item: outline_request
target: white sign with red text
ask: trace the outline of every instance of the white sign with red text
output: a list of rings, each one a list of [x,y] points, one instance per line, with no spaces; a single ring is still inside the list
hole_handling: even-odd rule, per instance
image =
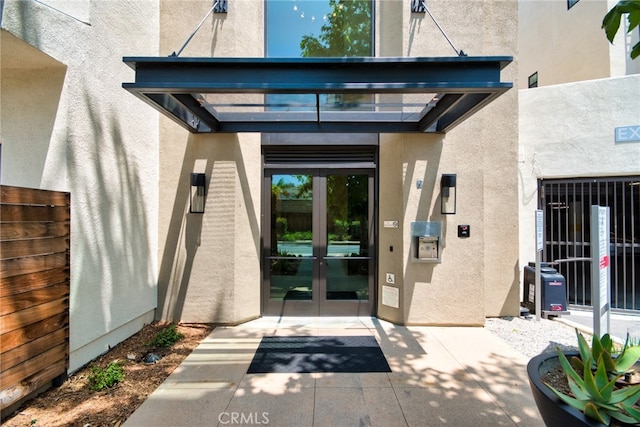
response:
[[[610,311],[611,307],[610,300],[610,232],[609,207],[605,207],[594,205],[591,208],[591,239],[590,246],[592,251],[591,255],[592,267],[592,287],[594,327],[594,334],[600,337],[610,331]]]

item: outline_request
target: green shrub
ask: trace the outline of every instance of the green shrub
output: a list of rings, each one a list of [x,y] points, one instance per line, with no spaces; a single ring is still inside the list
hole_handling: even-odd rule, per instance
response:
[[[108,364],[104,369],[96,365],[91,366],[91,373],[89,376],[89,381],[91,389],[94,390],[99,391],[105,388],[111,388],[124,379],[125,374],[122,362],[114,361]]]
[[[173,346],[176,342],[184,338],[184,335],[177,331],[177,325],[171,324],[156,334],[152,340],[147,345],[158,347],[169,347]]]
[[[276,220],[276,227],[277,233],[279,236],[284,235],[288,232],[288,221],[286,218],[282,217],[277,217]]]

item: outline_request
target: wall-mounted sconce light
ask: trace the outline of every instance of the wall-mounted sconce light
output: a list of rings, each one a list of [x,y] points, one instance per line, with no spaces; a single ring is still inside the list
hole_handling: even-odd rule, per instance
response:
[[[205,203],[205,185],[206,177],[204,173],[192,173],[191,176],[190,199],[190,213],[204,213]]]
[[[456,214],[456,174],[443,174],[441,180],[441,214]]]

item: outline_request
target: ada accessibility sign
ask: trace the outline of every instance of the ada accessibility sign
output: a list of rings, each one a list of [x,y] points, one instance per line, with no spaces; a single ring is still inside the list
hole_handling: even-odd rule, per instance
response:
[[[634,125],[636,126],[631,126],[615,127],[615,143],[630,142],[640,142],[640,125]]]

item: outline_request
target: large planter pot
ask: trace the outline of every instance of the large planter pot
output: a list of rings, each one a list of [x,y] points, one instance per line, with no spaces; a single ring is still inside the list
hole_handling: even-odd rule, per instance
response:
[[[547,427],[552,427],[556,426],[561,427],[585,426],[592,427],[605,427],[602,423],[587,417],[581,412],[564,403],[542,382],[541,378],[547,373],[553,369],[560,366],[559,357],[554,353],[544,353],[534,357],[528,362],[527,369],[529,381],[533,396],[543,420]],[[565,353],[568,358],[578,353]]]

